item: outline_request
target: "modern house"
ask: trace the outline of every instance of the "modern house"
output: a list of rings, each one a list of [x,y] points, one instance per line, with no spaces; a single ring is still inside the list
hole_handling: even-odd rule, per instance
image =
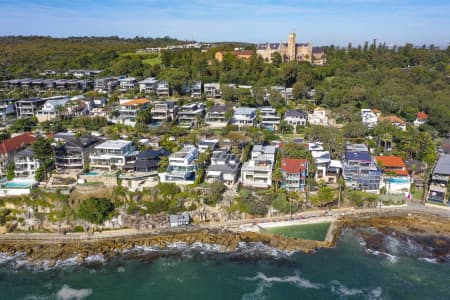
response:
[[[204,86],[204,92],[206,97],[209,98],[216,99],[220,99],[222,95],[221,92],[220,83],[205,83]]]
[[[213,151],[217,148],[219,144],[219,140],[217,139],[202,139],[198,144],[198,149],[200,153],[203,153],[209,151],[207,150]]]
[[[207,111],[205,119],[205,124],[213,128],[221,128],[227,126],[229,122],[228,122],[226,114],[227,114],[228,109],[226,106],[222,105],[214,105]]]
[[[259,110],[261,118],[261,120],[260,124],[261,128],[266,129],[273,131],[277,130],[279,126],[281,119],[281,117],[277,115],[277,113],[275,109],[271,107],[261,107]]]
[[[202,82],[200,81],[196,81],[191,84],[190,89],[191,97],[194,98],[200,98],[202,94]]]
[[[154,77],[150,77],[138,82],[139,87],[139,91],[142,93],[149,94],[156,94],[156,90],[158,86],[158,82],[160,82]]]
[[[174,101],[167,101],[163,102],[155,102],[151,110],[152,119],[152,123],[156,125],[160,125],[165,122],[169,122],[175,119],[177,115],[178,111],[178,107]]]
[[[427,199],[428,201],[439,202],[445,204],[449,204],[448,193],[448,187],[450,180],[450,154],[445,154],[440,156],[436,164],[432,173],[432,177]]]
[[[36,174],[36,170],[40,167],[41,163],[35,156],[34,151],[29,147],[19,152],[14,155],[14,160],[15,166],[14,170],[15,178],[25,178],[29,179],[34,180]]]
[[[211,157],[211,163],[206,172],[205,181],[210,183],[213,182],[221,182],[225,184],[229,189],[233,186],[237,180],[239,174],[240,162],[238,158],[237,159],[235,155],[223,150],[214,151]]]
[[[361,113],[362,123],[363,125],[369,128],[372,128],[376,126],[378,122],[378,116],[370,109],[361,109]]]
[[[6,99],[0,99],[0,118],[4,121],[6,120],[7,116],[15,113],[15,101],[17,100],[10,98]]]
[[[168,81],[164,80],[158,82],[156,90],[156,93],[158,97],[169,97],[170,93],[170,90]]]
[[[402,158],[398,156],[376,156],[376,160],[379,166],[383,172],[383,182],[386,189],[387,193],[402,193],[409,192],[411,183],[410,177],[408,171],[404,162]]]
[[[317,181],[321,181],[322,180],[328,183],[327,172],[328,167],[331,162],[331,156],[329,151],[311,151],[311,156],[312,154],[314,164],[316,168],[315,176],[315,180]]]
[[[27,118],[35,116],[37,112],[40,108],[46,101],[45,99],[37,98],[27,98],[29,99],[25,99],[19,100],[15,102],[17,118]]]
[[[259,188],[269,188],[272,184],[272,175],[273,167],[275,160],[276,146],[269,146],[255,145],[252,150],[251,155],[251,159],[247,162],[244,163],[241,169],[241,181],[244,186]]]
[[[140,111],[146,109],[150,104],[150,100],[145,98],[139,98],[141,99],[125,100],[120,100],[119,115],[119,120],[124,124],[135,127],[136,122],[136,118],[139,112]]]
[[[191,184],[195,181],[197,167],[196,160],[199,154],[197,148],[191,145],[187,145],[181,150],[169,156],[169,165],[166,172],[159,174],[161,182],[173,182],[179,184]]]
[[[135,77],[128,77],[126,78],[119,79],[119,91],[123,93],[125,93],[129,91],[138,87],[138,83]]]
[[[62,115],[67,114],[66,104],[70,101],[70,98],[66,96],[56,96],[54,97],[42,99],[47,101],[45,103],[39,111],[38,109],[37,115],[36,115],[39,122],[43,122],[52,120]]]
[[[120,140],[108,140],[95,146],[90,155],[90,167],[94,169],[106,169],[110,171],[117,169],[121,169],[128,163],[135,160],[138,153],[133,145],[132,141]]]
[[[342,162],[343,168],[343,177],[345,181],[346,187],[353,189],[362,190],[364,191],[378,193],[379,191],[381,180],[381,171],[376,162],[367,151],[346,151]]]
[[[326,109],[321,107],[318,107],[314,109],[313,113],[309,114],[308,115],[308,120],[311,125],[318,125],[327,126],[328,124],[328,113]]]
[[[56,168],[65,169],[82,169],[88,166],[89,162],[89,156],[91,151],[94,147],[102,142],[102,140],[96,137],[90,136],[86,136],[78,137],[72,136],[64,139],[64,143],[59,145],[54,148],[55,154],[55,164]]]
[[[307,116],[305,112],[301,110],[287,110],[285,113],[284,117],[284,121],[285,121],[296,130],[297,125],[298,126],[306,126],[307,118]]]
[[[164,148],[161,148],[157,150],[149,149],[139,152],[136,157],[136,160],[125,166],[125,169],[140,173],[157,172],[161,158],[161,157],[166,156],[166,157],[170,155],[170,152]]]
[[[299,159],[283,158],[281,162],[281,172],[282,174],[281,187],[289,191],[305,191],[306,181],[309,170],[309,161],[306,159]]]
[[[116,87],[119,83],[118,79],[115,77],[107,77],[103,78],[97,78],[95,81],[95,85],[94,89],[96,92],[103,93],[111,93]]]
[[[199,102],[195,102],[195,103],[186,104],[182,106],[181,107],[178,112],[178,125],[182,127],[190,128],[197,127],[199,123],[200,120],[204,117],[205,111],[205,106],[203,103]]]
[[[14,155],[19,151],[24,149],[30,145],[35,141],[36,137],[29,133],[24,133],[11,138],[10,138],[0,142],[0,178],[6,177],[7,173],[7,169],[8,165],[14,161]]]
[[[418,112],[417,115],[416,120],[413,122],[414,126],[418,126],[417,127],[427,123],[428,121],[429,115],[424,112]]]
[[[232,123],[240,128],[240,127],[255,126],[256,116],[256,110],[255,108],[245,107],[239,107],[235,109],[234,114],[232,119]]]

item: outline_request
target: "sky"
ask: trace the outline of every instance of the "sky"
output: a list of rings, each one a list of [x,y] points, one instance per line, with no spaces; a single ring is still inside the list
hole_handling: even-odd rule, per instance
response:
[[[162,37],[167,36],[184,40],[193,40],[205,42],[236,41],[257,43],[286,41],[289,32],[296,32],[298,42],[310,42],[314,45],[335,45],[346,46],[350,41],[354,46],[375,39],[388,45],[402,45],[407,42],[417,45],[430,44],[446,47],[450,41],[450,0],[260,0],[249,1],[225,0],[218,1],[212,0],[88,0],[0,0],[0,35],[49,35],[57,37],[80,36]]]

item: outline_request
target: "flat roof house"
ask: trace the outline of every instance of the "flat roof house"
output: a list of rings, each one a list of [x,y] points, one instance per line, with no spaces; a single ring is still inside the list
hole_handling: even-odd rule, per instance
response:
[[[126,78],[119,79],[119,91],[123,93],[124,93],[130,90],[138,87],[138,83],[135,77],[128,77]]]
[[[150,94],[156,94],[156,91],[158,84],[159,81],[154,77],[150,77],[138,82],[139,86],[139,90],[141,93]]]
[[[272,184],[272,173],[273,167],[275,160],[276,146],[269,146],[255,145],[252,150],[251,155],[251,159],[247,162],[244,163],[241,169],[241,181],[244,186],[259,188],[269,188]]]
[[[177,115],[178,109],[178,107],[174,101],[167,101],[163,102],[154,102],[151,112],[153,124],[157,125],[161,125],[161,123],[165,122],[169,122],[175,119]]]
[[[198,157],[199,153],[196,147],[191,145],[187,145],[181,150],[170,155],[169,158],[169,164],[166,172],[159,174],[161,182],[173,182],[177,184],[191,184],[195,181],[197,167],[196,160]]]
[[[281,120],[281,117],[277,115],[277,113],[275,109],[269,106],[265,106],[267,107],[262,107],[259,109],[261,117],[261,122],[260,124],[261,128],[270,130],[272,131],[277,130]]]
[[[167,80],[163,80],[158,82],[156,90],[156,93],[158,97],[169,97],[170,95],[170,91],[169,84]]]
[[[40,167],[41,163],[35,156],[35,152],[29,147],[23,150],[22,150],[14,155],[14,160],[15,166],[14,173],[16,178],[25,178],[33,180],[35,179],[36,171]]]
[[[199,123],[200,119],[204,117],[205,110],[205,106],[203,103],[199,102],[194,102],[196,103],[192,103],[184,105],[180,108],[177,114],[178,116],[178,122],[179,126],[188,128],[197,127]]]
[[[379,191],[381,180],[381,171],[376,162],[371,156],[369,152],[363,151],[356,152],[354,151],[346,151],[342,162],[343,168],[343,176],[345,181],[346,187],[359,190],[378,193]]]
[[[132,141],[122,140],[108,140],[95,146],[90,155],[90,167],[96,169],[106,169],[110,171],[117,168],[121,169],[128,163],[135,160],[138,153],[133,145]]]
[[[200,98],[202,94],[202,82],[200,81],[196,81],[192,83],[190,87],[191,98]]]
[[[220,83],[205,83],[204,86],[204,91],[205,95],[207,98],[220,99],[222,95],[221,92],[221,90]]]
[[[219,151],[214,151],[211,157],[211,164],[207,169],[205,178],[206,182],[220,182],[224,183],[226,187],[231,188],[237,180],[239,173],[240,165],[240,161],[235,155],[223,150],[217,150]]]
[[[16,101],[15,106],[16,104],[16,110],[17,118],[27,118],[35,116],[35,115],[39,109],[46,101],[45,99],[37,98],[27,98],[29,99],[24,99]]]

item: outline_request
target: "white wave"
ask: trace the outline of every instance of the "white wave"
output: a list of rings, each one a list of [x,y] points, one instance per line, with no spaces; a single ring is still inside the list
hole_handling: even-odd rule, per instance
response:
[[[340,298],[346,298],[356,296],[363,297],[364,299],[371,300],[381,300],[382,298],[382,289],[381,287],[377,287],[373,289],[368,289],[350,288],[344,285],[338,281],[334,280],[330,282],[330,288],[332,293],[336,295]]]
[[[78,263],[77,258],[78,260],[79,255],[76,255],[76,256],[63,260],[57,260],[55,266],[56,267],[63,267],[77,265]]]
[[[86,298],[92,294],[92,289],[74,289],[67,285],[63,285],[63,286],[56,294],[56,298],[59,300],[80,300]]]
[[[121,273],[125,272],[125,267],[121,266],[117,268],[117,270],[120,274]]]
[[[436,264],[438,263],[437,259],[433,258],[430,258],[423,257],[419,258],[420,261],[424,261],[429,263]]]
[[[268,298],[264,295],[264,291],[265,287],[269,287],[270,285],[271,284],[266,282],[260,281],[262,282],[259,282],[256,288],[256,290],[251,293],[244,294],[241,299],[244,300],[263,300]]]
[[[87,256],[84,260],[85,262],[90,263],[95,263],[99,262],[100,263],[104,263],[105,261],[105,259],[103,255],[99,254],[94,254],[96,255]]]
[[[293,276],[277,277],[269,277],[264,274],[260,272],[258,272],[256,276],[252,277],[246,277],[242,279],[254,281],[259,280],[260,280],[264,282],[271,283],[291,283],[300,288],[318,289],[322,287],[322,285],[318,283],[313,283],[307,279],[303,278],[297,273]]]
[[[382,256],[386,257],[387,260],[394,264],[395,263],[398,261],[398,257],[389,253],[378,251],[370,249],[366,249],[367,252],[374,255],[378,256]]]
[[[192,244],[192,248],[197,249],[203,250],[209,252],[223,253],[226,252],[226,248],[222,245],[216,244],[210,244],[198,242],[194,242],[196,243]]]

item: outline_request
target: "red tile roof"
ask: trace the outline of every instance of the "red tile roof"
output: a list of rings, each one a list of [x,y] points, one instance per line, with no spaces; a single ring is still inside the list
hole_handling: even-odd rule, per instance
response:
[[[417,115],[417,119],[420,120],[427,120],[428,118],[428,114],[427,114],[424,112],[418,112]]]
[[[372,109],[372,112],[375,113],[381,113],[381,110],[377,109]]]
[[[382,121],[386,120],[392,123],[405,124],[406,124],[406,121],[397,116],[393,115],[389,115],[391,116],[380,117],[381,122]]]
[[[392,171],[396,173],[398,175],[408,175],[405,164],[402,158],[398,156],[376,156],[376,161],[380,164],[381,164],[383,168],[387,171]],[[392,168],[403,168],[400,170],[398,169],[390,170]]]
[[[306,159],[297,159],[283,158],[281,164],[281,169],[286,172],[292,174],[300,173],[302,171],[307,170],[309,161]]]
[[[0,143],[0,154],[5,154],[13,152],[21,149],[29,145],[35,141],[36,137],[30,133],[26,133],[19,135],[12,138],[8,139],[5,140]]]

